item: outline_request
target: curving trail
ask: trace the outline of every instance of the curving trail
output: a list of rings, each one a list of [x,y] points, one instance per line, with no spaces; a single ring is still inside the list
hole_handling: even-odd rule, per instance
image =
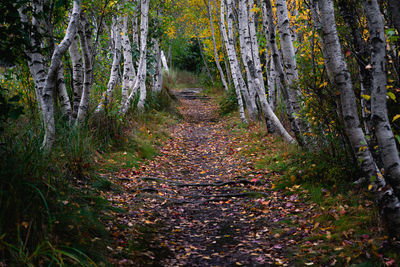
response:
[[[180,110],[184,117],[183,121],[171,128],[171,138],[161,148],[159,156],[142,166],[140,170],[118,178],[125,191],[119,194],[114,193],[108,197],[117,205],[127,207],[130,212],[118,216],[119,223],[127,226],[123,231],[115,229],[116,245],[123,251],[128,247],[134,247],[134,251],[127,252],[126,257],[112,260],[117,265],[164,266],[249,266],[290,265],[290,250],[307,234],[299,235],[297,227],[281,229],[279,222],[286,219],[299,223],[298,213],[305,210],[296,195],[285,196],[278,191],[272,190],[268,172],[255,170],[252,161],[238,153],[241,148],[236,146],[240,137],[232,135],[223,119],[219,118],[217,106],[206,97],[196,97],[196,92],[188,89],[177,94],[181,101]]]

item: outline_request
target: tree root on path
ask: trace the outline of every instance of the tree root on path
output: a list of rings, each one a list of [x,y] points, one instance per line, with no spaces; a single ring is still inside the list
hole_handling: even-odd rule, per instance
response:
[[[189,187],[194,186],[192,187],[211,186],[223,186],[227,185],[244,184],[259,185],[263,185],[264,183],[260,181],[251,181],[244,179],[227,181],[225,182],[205,183],[182,183],[177,181],[171,180],[155,177],[139,177],[139,179],[141,179],[145,181],[152,181],[168,183],[173,184],[178,187]],[[127,178],[116,178],[119,180],[131,180],[133,179]]]
[[[172,202],[181,204],[190,203],[195,204],[208,202],[215,201],[225,201],[227,197],[228,198],[233,198],[254,197],[252,198],[261,197],[269,197],[269,195],[265,193],[261,192],[257,192],[251,191],[250,192],[234,193],[221,194],[211,195],[184,195],[185,198],[194,199],[206,199],[199,202],[195,202],[184,199],[168,198],[163,196],[144,193],[139,194],[136,196],[140,196],[156,198]],[[145,190],[141,189],[139,189],[139,191],[146,192],[158,192],[158,190],[156,189],[145,188]]]

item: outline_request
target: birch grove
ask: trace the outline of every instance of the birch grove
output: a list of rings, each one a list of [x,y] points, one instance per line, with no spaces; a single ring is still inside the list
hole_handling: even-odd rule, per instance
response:
[[[15,92],[30,109],[27,113],[38,120],[44,154],[52,151],[53,145],[60,141],[59,132],[88,129],[98,122],[124,122],[150,112],[161,93],[180,89],[174,87],[183,68],[196,70],[203,88],[220,95],[220,108],[228,106],[230,114],[249,127],[264,127],[265,134],[274,134],[303,153],[318,153],[348,162],[359,170],[360,176],[350,178],[373,192],[383,217],[395,236],[400,237],[400,159],[398,150],[400,143],[400,111],[398,107],[400,96],[400,6],[398,1],[356,0],[343,1],[323,0],[301,1],[277,0],[178,0],[157,2],[152,0],[91,2],[78,0],[57,2],[32,0],[16,4],[24,38],[29,42],[23,45],[24,54],[16,66],[4,66],[4,78],[10,80],[7,70],[20,80],[25,66],[28,79],[22,84],[23,89],[7,88],[5,95]],[[110,136],[116,126],[110,123]]]

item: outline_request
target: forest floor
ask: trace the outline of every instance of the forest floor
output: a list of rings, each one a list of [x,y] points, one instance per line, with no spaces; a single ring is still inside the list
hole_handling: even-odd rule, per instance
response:
[[[272,169],[256,166],[259,160],[266,152],[252,151],[247,143],[251,137],[251,130],[244,134],[233,129],[240,129],[240,125],[220,116],[215,101],[196,93],[191,89],[184,89],[176,93],[180,101],[179,110],[183,117],[181,121],[171,126],[169,130],[170,137],[162,144],[156,157],[136,168],[120,170],[110,175],[115,182],[121,186],[123,190],[107,192],[106,196],[115,206],[123,208],[128,212],[112,214],[118,219],[106,222],[112,234],[116,245],[107,247],[114,256],[109,260],[113,265],[124,266],[261,266],[279,265],[288,266],[299,265],[331,266],[341,263],[346,266],[355,258],[365,257],[370,236],[361,233],[354,237],[356,230],[339,229],[341,238],[334,236],[335,232],[333,225],[317,220],[324,212],[320,205],[304,200],[310,191],[295,183],[282,188],[277,188],[276,179],[281,175]],[[270,153],[275,153],[276,145],[274,137],[265,134],[257,137],[261,147],[271,146]],[[343,200],[342,209],[334,210],[331,220],[336,220],[351,209]],[[347,247],[356,247],[350,252],[345,252]],[[330,193],[322,192],[328,198]],[[387,257],[383,262],[393,260]],[[355,227],[350,222],[348,228]]]

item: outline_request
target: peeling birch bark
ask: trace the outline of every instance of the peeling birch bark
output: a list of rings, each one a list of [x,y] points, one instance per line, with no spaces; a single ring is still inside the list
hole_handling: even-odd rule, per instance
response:
[[[67,91],[64,78],[64,68],[62,62],[61,62],[57,75],[56,86],[60,104],[61,108],[62,115],[69,121],[71,118],[72,113],[71,104]]]
[[[283,65],[281,61],[281,55],[278,49],[276,42],[276,36],[273,19],[273,14],[271,2],[270,0],[264,0],[265,8],[267,15],[267,23],[268,25],[267,30],[269,46],[270,47],[275,69],[277,73],[281,86],[282,84],[281,91],[286,105],[286,109],[287,115],[291,124],[291,128],[295,136],[297,141],[301,147],[306,146],[303,137],[301,133],[299,124],[295,114],[297,114],[293,106],[293,101],[296,102],[294,98],[290,96],[290,87],[288,83],[288,79],[284,70]]]
[[[256,103],[256,87],[254,83],[254,79],[250,76],[250,72],[249,68],[254,68],[253,60],[251,50],[247,48],[252,45],[251,43],[248,25],[247,5],[244,0],[239,0],[238,19],[239,38],[240,50],[243,64],[245,69],[247,80],[248,98],[245,94],[245,100],[249,114],[249,119],[256,122],[258,110]]]
[[[137,91],[140,87],[140,96],[138,105],[138,109],[142,111],[144,110],[144,105],[146,98],[146,90],[145,86],[147,65],[146,61],[147,53],[147,42],[148,24],[148,20],[149,0],[141,0],[141,22],[140,29],[141,33],[140,40],[140,56],[138,69],[136,77],[135,77],[133,89],[126,102],[122,104],[119,113],[122,115],[126,114]]]
[[[168,74],[169,74],[169,69],[165,55],[165,54],[163,50],[161,50],[161,57],[163,68],[165,69]]]
[[[239,113],[241,119],[243,123],[247,123],[247,119],[245,115],[243,101],[241,93],[240,85],[238,76],[241,76],[237,57],[235,48],[233,46],[233,42],[228,36],[225,25],[225,6],[224,1],[221,1],[220,15],[221,25],[221,29],[224,39],[224,41],[230,63],[232,78],[234,85],[238,103]]]
[[[252,101],[251,96],[244,80],[242,74],[237,54],[235,45],[236,43],[234,39],[233,22],[234,18],[233,9],[233,5],[232,0],[227,0],[227,12],[226,17],[227,21],[228,39],[229,44],[231,51],[233,61],[230,60],[230,63],[235,65],[234,70],[236,71],[236,75],[240,90],[243,95],[244,101],[245,101],[249,117],[250,120],[255,121],[257,112],[257,107],[255,101],[255,94],[254,97],[254,101]],[[222,12],[221,15],[222,17]]]
[[[89,109],[90,98],[91,86],[92,88],[93,70],[92,55],[93,53],[91,44],[92,42],[90,26],[84,14],[81,14],[81,27],[78,33],[79,35],[82,53],[83,55],[83,75],[84,73],[83,82],[82,95],[80,100],[76,122],[76,124],[83,122],[87,116]]]
[[[132,49],[131,44],[128,33],[128,15],[123,16],[122,38],[122,48],[123,50],[124,64],[122,82],[122,96],[121,103],[124,103],[127,99],[129,95],[132,90],[134,81],[135,73],[132,57]]]
[[[149,4],[150,0],[141,0],[141,13],[140,36],[140,54],[141,54],[139,66],[141,70],[139,79],[140,83],[140,94],[139,101],[137,106],[140,111],[144,111],[144,106],[146,99],[147,94],[146,89],[146,81],[147,65],[146,61],[147,53],[147,42],[148,28]]]
[[[78,34],[76,34],[69,48],[69,52],[71,60],[72,66],[72,73],[73,95],[72,118],[74,120],[77,118],[79,106],[81,100],[83,88],[83,69],[82,56],[79,50],[78,43]],[[78,25],[78,29],[80,28]]]
[[[229,88],[225,78],[225,75],[222,69],[219,61],[219,57],[216,44],[214,26],[213,27],[212,5],[211,0],[208,0],[208,4],[207,8],[208,10],[208,14],[210,26],[212,37],[213,42],[213,46],[215,61],[216,65],[220,75],[221,81],[226,92],[230,89]]]
[[[107,106],[112,100],[113,93],[116,86],[118,82],[118,73],[120,65],[121,55],[121,26],[120,17],[116,17],[112,29],[114,39],[113,58],[111,69],[110,77],[107,86],[107,90],[103,94],[101,100],[96,108],[95,113],[97,113],[105,110]]]
[[[154,41],[154,53],[156,58],[155,71],[154,75],[153,76],[153,91],[156,93],[160,93],[162,88],[163,81],[162,70],[162,65],[161,52],[159,41],[160,40],[156,39]]]
[[[387,112],[386,91],[387,93],[386,54],[386,41],[383,18],[381,14],[377,0],[363,0],[363,5],[367,20],[370,36],[370,40],[372,47],[371,61],[372,69],[372,87],[371,102],[372,122],[374,130],[378,143],[381,156],[385,170],[385,176],[393,188],[397,196],[400,197],[400,160],[394,136],[392,131]]]
[[[394,193],[392,188],[386,184],[385,180],[377,167],[370,151],[366,143],[365,137],[361,127],[358,115],[356,100],[352,86],[350,75],[343,55],[341,51],[341,47],[337,33],[335,20],[334,9],[332,0],[319,0],[319,8],[321,19],[321,38],[323,41],[323,52],[328,72],[330,78],[340,90],[340,94],[342,109],[342,114],[345,125],[345,130],[353,149],[354,153],[359,161],[360,167],[370,181],[374,181],[376,189],[376,197],[390,233],[396,237],[400,237],[400,204],[399,200]]]

